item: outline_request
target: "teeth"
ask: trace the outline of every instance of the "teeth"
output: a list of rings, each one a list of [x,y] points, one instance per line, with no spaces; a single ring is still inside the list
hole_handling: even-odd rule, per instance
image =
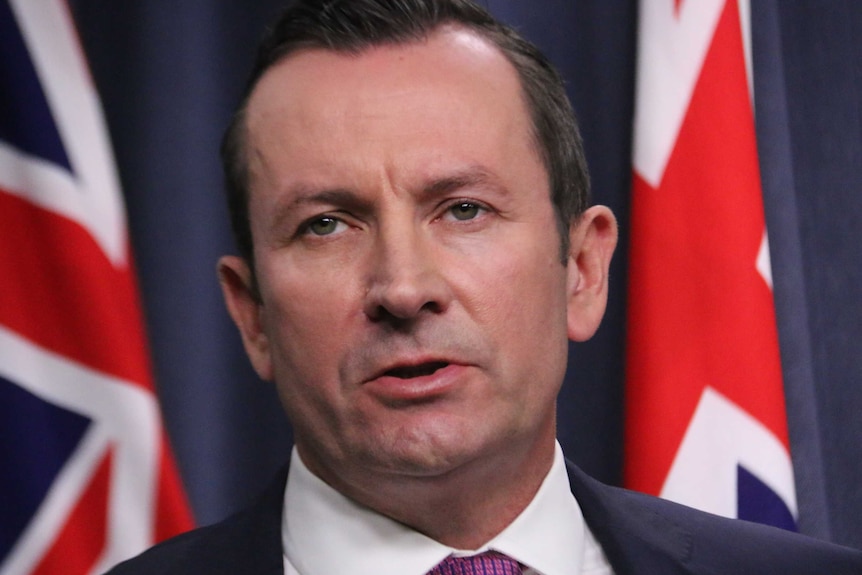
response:
[[[429,375],[446,366],[446,362],[433,362],[429,363],[413,366],[395,368],[385,373],[387,375],[403,379],[407,379]]]

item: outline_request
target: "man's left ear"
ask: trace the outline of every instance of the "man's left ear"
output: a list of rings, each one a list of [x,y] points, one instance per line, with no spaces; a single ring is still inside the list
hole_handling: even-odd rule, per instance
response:
[[[589,339],[596,331],[604,314],[607,302],[609,267],[617,241],[618,232],[616,220],[610,209],[604,206],[593,206],[584,212],[577,221],[570,226],[569,233],[570,242],[567,267],[568,313],[568,337],[574,341],[583,341]]]

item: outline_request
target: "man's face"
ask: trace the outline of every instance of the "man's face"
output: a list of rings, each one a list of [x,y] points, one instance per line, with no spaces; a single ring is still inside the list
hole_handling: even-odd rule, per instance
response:
[[[257,372],[275,383],[294,427],[297,446],[307,466],[331,482],[381,475],[436,476],[517,445],[526,452],[539,445],[549,454],[554,438],[555,399],[565,372],[567,351],[567,302],[580,283],[577,265],[560,262],[560,239],[546,173],[531,137],[531,126],[514,69],[497,50],[470,32],[445,27],[423,42],[375,48],[354,56],[313,49],[288,56],[265,74],[252,95],[247,112],[247,146],[250,171],[250,212],[260,303],[250,297],[248,270],[236,257],[223,260],[221,270],[226,297]]]

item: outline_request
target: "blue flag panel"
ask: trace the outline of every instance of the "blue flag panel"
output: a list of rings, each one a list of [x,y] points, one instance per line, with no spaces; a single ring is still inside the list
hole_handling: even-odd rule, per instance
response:
[[[89,419],[44,401],[16,384],[0,377],[0,439],[0,457],[5,469],[0,475],[0,506],[3,510],[3,519],[0,523],[0,560],[1,564],[45,497],[57,475],[76,448],[91,423]]]
[[[70,163],[62,143],[31,58],[7,0],[0,0],[0,86],[4,86],[0,93],[0,138],[31,155],[39,156],[72,171]]]

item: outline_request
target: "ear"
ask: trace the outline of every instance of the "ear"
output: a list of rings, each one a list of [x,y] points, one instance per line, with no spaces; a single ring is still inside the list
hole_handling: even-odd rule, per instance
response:
[[[220,285],[228,312],[239,330],[247,354],[256,372],[263,380],[270,381],[272,377],[272,366],[268,336],[262,328],[261,318],[262,304],[254,292],[252,273],[245,259],[235,256],[224,256],[219,260],[217,268]]]
[[[596,331],[604,314],[607,302],[609,267],[617,241],[618,230],[616,220],[611,211],[606,206],[593,206],[584,212],[577,221],[572,223],[569,230],[570,243],[567,268],[568,310],[568,337],[574,341],[583,341],[589,339]]]

